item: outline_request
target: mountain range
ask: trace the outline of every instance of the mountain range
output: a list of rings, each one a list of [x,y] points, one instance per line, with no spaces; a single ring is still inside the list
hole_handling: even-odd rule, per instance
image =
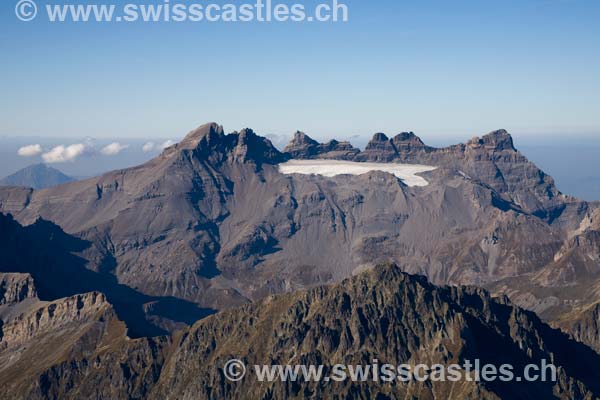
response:
[[[64,348],[41,350],[48,362],[23,377],[38,377],[21,381],[6,371],[19,371],[18,365],[0,361],[0,371],[10,377],[7,392],[36,397],[70,398],[75,392],[61,392],[76,384],[86,388],[85,396],[137,398],[177,393],[176,398],[192,398],[195,392],[210,398],[226,398],[237,390],[279,396],[303,397],[289,387],[225,386],[218,376],[190,359],[200,356],[221,359],[236,341],[242,344],[253,328],[240,322],[250,314],[268,324],[256,337],[273,335],[274,318],[282,318],[282,337],[308,359],[318,356],[303,342],[317,331],[326,335],[313,341],[321,356],[342,357],[351,347],[357,356],[383,352],[384,339],[376,339],[367,350],[364,341],[353,342],[362,329],[365,339],[387,334],[367,321],[380,320],[386,312],[405,315],[407,307],[422,309],[421,318],[433,313],[437,316],[414,335],[439,348],[431,332],[478,332],[519,360],[524,360],[517,343],[527,342],[527,358],[555,355],[565,365],[564,378],[557,387],[522,388],[461,386],[462,398],[549,398],[591,398],[598,395],[593,378],[580,371],[569,357],[579,353],[581,360],[596,360],[599,345],[600,284],[600,203],[582,201],[559,192],[553,180],[516,149],[511,136],[504,129],[445,148],[429,147],[411,131],[390,138],[378,132],[362,152],[346,142],[319,143],[299,131],[282,153],[250,129],[227,134],[214,122],[201,126],[146,164],[47,189],[0,188],[0,212],[11,216],[2,216],[0,269],[13,293],[11,311],[0,312],[4,326],[12,326],[13,339],[0,339],[0,359],[19,353],[24,361],[34,356],[17,347],[33,337],[16,326],[13,317],[23,318],[49,304],[66,309],[61,321],[74,331]],[[410,186],[392,174],[380,171],[331,177],[281,173],[279,165],[291,159],[343,160],[357,162],[419,164],[436,168],[420,174],[427,182],[427,186]],[[501,352],[459,334],[451,342],[459,347],[446,361],[467,352],[496,359]],[[233,349],[252,358],[284,359],[288,348],[274,339],[258,351],[243,346]],[[391,302],[367,307],[354,285],[365,285]],[[363,320],[354,313],[339,321],[344,293],[355,303],[352,311],[365,306],[371,313]],[[357,399],[373,395],[372,389],[347,387],[340,392]],[[414,326],[417,316],[411,320],[393,319],[388,325],[401,331]],[[48,318],[48,327],[39,328],[52,344],[54,318]],[[411,348],[409,336],[394,332],[399,347]],[[70,303],[82,304],[85,315],[68,313]],[[324,318],[312,320],[301,310],[320,310]],[[401,270],[377,267],[375,272],[363,272],[381,264],[396,264]],[[439,302],[449,312],[439,315],[430,301]],[[308,389],[314,398],[329,393],[318,387]],[[124,360],[120,371],[109,369],[116,358]],[[207,332],[217,347],[203,349]],[[419,357],[435,355],[418,347],[412,349]],[[430,292],[432,296],[401,296],[420,290]],[[354,338],[340,339],[339,332],[350,329]],[[487,292],[462,286],[479,286],[501,300],[492,300]],[[304,321],[306,330],[298,333],[298,321]],[[431,283],[404,273],[424,275]],[[120,383],[106,381],[123,373]],[[326,336],[333,325],[339,336]],[[334,284],[333,289],[307,289]],[[271,295],[294,292],[273,300]],[[432,285],[452,285],[456,288],[438,288]],[[388,396],[401,394],[390,388]]]

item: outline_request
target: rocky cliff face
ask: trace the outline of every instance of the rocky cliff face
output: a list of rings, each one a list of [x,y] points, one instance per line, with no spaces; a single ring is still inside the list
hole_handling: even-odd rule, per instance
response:
[[[398,154],[397,150],[392,140],[391,140],[383,133],[376,133],[368,143],[364,151],[358,154],[357,155],[354,160],[359,161],[389,162],[397,158]]]
[[[37,294],[32,277],[28,274],[12,273],[2,273],[0,276],[0,306],[5,305],[10,305],[18,303],[31,298],[37,298]]]
[[[113,310],[103,294],[95,292],[57,300],[49,303],[40,301],[30,304],[20,312],[16,313],[11,309],[12,315],[3,322],[3,335],[1,345],[3,350],[14,351],[18,347],[26,347],[36,338],[50,331],[60,331],[70,325],[78,329],[90,321],[101,320],[116,318]],[[55,336],[56,343],[63,342]]]
[[[599,255],[600,250],[599,209],[593,209],[587,211],[580,224],[574,229],[568,229],[563,237],[560,247],[555,247],[553,256],[546,265],[532,273],[516,277],[508,277],[485,286],[496,293],[508,294],[516,302],[534,311],[557,326],[598,350],[597,331],[597,321],[595,321],[595,310],[599,301],[600,290],[599,271],[600,260]]]
[[[22,391],[32,384],[44,387],[43,373],[53,366],[64,361],[89,356],[107,346],[114,340],[125,341],[126,327],[118,318],[103,294],[96,292],[81,294],[48,302],[38,300],[32,277],[25,274],[10,274],[0,273],[0,279],[5,295],[11,301],[0,305],[0,382],[2,398],[27,398]]]
[[[553,323],[553,325],[568,333],[576,340],[588,345],[600,354],[600,303],[596,303],[583,309],[577,309],[568,313],[558,320]]]
[[[17,374],[12,366],[4,369],[2,377],[13,376],[13,385],[0,385],[2,398],[25,399],[65,399],[86,398],[111,399],[208,398],[212,399],[303,398],[432,398],[491,399],[510,398],[547,399],[596,398],[600,390],[597,367],[600,356],[539,321],[535,315],[515,307],[503,300],[495,300],[480,289],[455,287],[437,288],[423,278],[406,275],[394,266],[379,266],[372,271],[358,275],[339,284],[286,295],[273,297],[207,318],[170,338],[125,340],[122,335],[116,334],[102,345],[61,360],[41,372],[22,370]],[[501,382],[486,383],[470,381],[393,384],[379,382],[301,383],[260,383],[251,372],[240,382],[228,382],[221,371],[225,362],[234,357],[251,364],[322,364],[330,367],[334,364],[371,364],[375,358],[382,364],[459,363],[467,359],[500,365],[509,361],[518,372],[525,364],[551,360],[559,367],[558,382],[533,383]]]
[[[207,124],[189,133],[183,141],[165,150],[160,156],[140,166],[112,172],[96,178],[39,191],[15,188],[0,188],[0,209],[28,227],[21,228],[4,218],[6,229],[0,231],[7,252],[0,252],[2,271],[31,273],[43,298],[50,301],[84,292],[104,292],[118,314],[137,335],[155,335],[181,328],[214,311],[236,306],[272,294],[336,282],[380,262],[397,262],[406,272],[423,274],[436,284],[472,284],[487,287],[496,294],[509,294],[514,301],[539,313],[548,320],[555,320],[574,309],[600,302],[600,292],[593,289],[599,281],[595,220],[599,204],[582,202],[559,193],[552,180],[515,149],[511,136],[500,130],[462,144],[435,150],[410,132],[390,138],[378,133],[363,153],[342,142],[319,144],[299,132],[284,154],[276,150],[270,142],[248,129],[228,134],[218,124]],[[427,187],[408,187],[391,174],[372,172],[358,176],[323,177],[280,174],[277,164],[290,158],[325,158],[418,163],[439,166],[424,176],[429,183]],[[79,279],[65,279],[66,285],[58,284],[59,278],[75,274]]]

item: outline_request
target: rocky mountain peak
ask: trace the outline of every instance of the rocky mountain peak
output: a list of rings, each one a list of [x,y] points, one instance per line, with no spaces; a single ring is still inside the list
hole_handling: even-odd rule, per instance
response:
[[[60,171],[43,163],[31,165],[20,170],[0,180],[0,186],[19,186],[30,187],[36,189],[41,189],[59,185],[65,183],[74,181],[75,179],[66,175]]]
[[[412,132],[402,132],[398,134],[392,139],[395,143],[408,142],[413,144],[417,144],[424,145],[424,142],[416,135]]]
[[[319,143],[311,138],[303,132],[297,131],[294,135],[292,139],[284,149],[284,153],[290,154],[294,158],[308,158],[316,154]]]
[[[210,162],[216,165],[228,160],[237,162],[254,161],[258,164],[267,163],[275,163],[283,161],[285,157],[272,144],[269,140],[256,134],[252,129],[246,128],[238,132],[225,134],[222,126],[213,122],[201,126],[187,134],[182,141],[166,149],[163,153],[163,157],[167,157],[187,151],[192,151],[194,156]]]
[[[275,163],[283,161],[285,158],[283,154],[277,150],[267,138],[257,135],[251,128],[246,128],[236,134],[234,133],[227,136],[235,139],[235,146],[232,151],[234,160],[242,162],[252,160],[258,164],[267,163]]]
[[[512,137],[504,128],[499,130],[493,131],[485,135],[480,138],[476,137],[472,139],[468,144],[472,147],[482,146],[488,149],[499,150],[497,151],[505,150],[509,150],[516,151],[513,141]]]
[[[370,142],[385,142],[389,140],[389,139],[384,133],[380,132],[374,134]]]
[[[288,145],[289,146],[315,145],[318,145],[319,143],[313,139],[303,132],[299,131],[295,132],[295,133],[293,138]]]
[[[293,158],[301,157],[306,158],[315,155],[317,151],[316,150],[319,145],[319,143],[311,138],[303,132],[297,131],[294,135],[292,139],[284,149],[284,153],[289,153]]]
[[[344,151],[348,152],[352,154],[355,154],[359,152],[359,150],[353,147],[350,142],[346,141],[340,141],[333,139],[328,142],[324,144],[320,145],[328,151],[334,152],[336,151],[341,152],[339,151]]]
[[[426,146],[422,140],[416,135],[412,132],[402,132],[397,135],[391,140],[402,160],[409,159],[414,156],[423,152],[429,152],[433,150],[433,148]]]
[[[224,131],[222,126],[214,122],[211,122],[203,125],[188,133],[182,141],[176,145],[175,145],[177,149],[195,149],[204,143],[210,147],[218,142],[222,141],[224,137]]]
[[[392,141],[383,133],[379,132],[374,134],[372,138],[367,145],[364,151],[357,155],[356,160],[361,161],[388,162],[397,157],[398,153]]]
[[[311,138],[303,132],[297,131],[292,139],[284,149],[284,153],[292,158],[303,159],[321,158],[325,159],[329,158],[334,159],[351,159],[361,151],[355,148],[347,141],[340,142],[334,139],[326,143],[319,143]]]

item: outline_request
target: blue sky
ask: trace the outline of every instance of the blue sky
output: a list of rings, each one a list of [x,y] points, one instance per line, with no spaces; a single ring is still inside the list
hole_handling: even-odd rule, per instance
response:
[[[563,134],[600,136],[600,2],[591,0],[447,1],[369,1],[345,0],[350,10],[349,23],[85,23],[20,22],[14,15],[15,0],[3,1],[0,19],[0,80],[0,135],[16,136],[109,137],[177,137],[207,120],[221,122],[228,131],[249,126],[262,133],[287,134],[299,128],[318,137],[369,135],[378,130],[392,133],[410,129],[425,137],[441,136],[468,137],[502,127],[521,135]]]

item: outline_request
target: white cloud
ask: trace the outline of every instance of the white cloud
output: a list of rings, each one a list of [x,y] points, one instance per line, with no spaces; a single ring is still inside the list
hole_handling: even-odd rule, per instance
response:
[[[160,148],[163,150],[175,144],[176,142],[172,140],[168,139],[170,140],[167,140],[160,145]]]
[[[84,143],[78,143],[67,146],[62,145],[56,146],[49,151],[43,154],[42,155],[43,160],[48,163],[58,163],[70,161],[74,161],[78,156],[84,155],[93,154],[94,151],[90,144]]]
[[[150,152],[154,150],[156,146],[154,142],[147,142],[147,143],[143,145],[142,150],[145,154],[146,153]]]
[[[24,146],[20,148],[19,147],[18,152],[17,152],[19,156],[27,157],[36,156],[42,153],[42,148],[40,144],[33,144],[31,145]]]
[[[116,155],[120,153],[123,150],[129,147],[129,145],[124,145],[117,142],[114,142],[110,144],[101,149],[101,153],[105,155]]]

